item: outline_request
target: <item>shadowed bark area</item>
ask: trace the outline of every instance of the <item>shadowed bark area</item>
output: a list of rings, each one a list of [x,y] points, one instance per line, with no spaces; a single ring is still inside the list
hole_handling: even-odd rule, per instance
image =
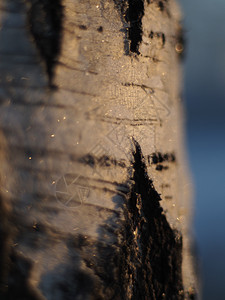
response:
[[[60,52],[61,44],[61,36],[63,12],[61,0],[30,0],[28,2],[30,6],[28,17],[29,27],[41,56],[46,66],[46,70],[49,78],[49,85],[52,86],[52,82],[54,74],[54,65],[57,58]]]

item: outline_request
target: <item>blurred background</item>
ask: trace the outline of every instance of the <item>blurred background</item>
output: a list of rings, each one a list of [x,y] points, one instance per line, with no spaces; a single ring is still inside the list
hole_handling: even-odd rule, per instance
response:
[[[189,160],[195,188],[195,212],[194,227],[197,243],[197,247],[201,268],[202,290],[202,300],[225,300],[225,0],[180,0],[184,17],[184,24],[186,40],[186,56],[184,62],[184,94],[187,117],[186,129],[187,133],[187,141]]]

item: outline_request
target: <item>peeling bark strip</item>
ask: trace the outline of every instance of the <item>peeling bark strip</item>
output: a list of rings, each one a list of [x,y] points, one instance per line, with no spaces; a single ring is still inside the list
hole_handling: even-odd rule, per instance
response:
[[[49,85],[52,86],[52,82],[54,75],[54,67],[55,61],[60,52],[61,44],[62,19],[63,15],[61,1],[62,0],[29,0],[30,7],[28,19],[28,23],[30,28],[31,33],[40,52],[40,54],[44,61],[49,79]]]

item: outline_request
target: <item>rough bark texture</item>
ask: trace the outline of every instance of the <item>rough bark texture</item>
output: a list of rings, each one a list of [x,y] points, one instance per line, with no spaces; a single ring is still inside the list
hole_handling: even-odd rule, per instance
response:
[[[183,148],[182,111],[180,96],[180,81],[179,58],[183,50],[179,10],[174,0],[16,0],[0,0],[0,99],[1,103],[0,116],[1,139],[0,156],[1,162],[0,235],[1,299],[51,299],[58,300],[83,299],[196,299],[196,283],[190,249],[191,243],[189,235],[191,207],[190,202],[190,184],[188,179]]]

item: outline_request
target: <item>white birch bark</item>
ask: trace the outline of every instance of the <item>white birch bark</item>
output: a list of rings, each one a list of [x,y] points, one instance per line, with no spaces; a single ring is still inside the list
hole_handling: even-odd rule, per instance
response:
[[[181,75],[178,53],[183,49],[180,40],[180,12],[175,1],[64,0],[54,9],[47,5],[52,1],[26,1],[0,0],[0,94],[1,100],[0,117],[1,143],[2,239],[1,243],[2,261],[2,294],[9,299],[194,299],[197,287],[190,248],[191,187],[188,175],[183,146],[183,116],[180,85]],[[53,17],[57,14],[59,29],[55,33]]]

